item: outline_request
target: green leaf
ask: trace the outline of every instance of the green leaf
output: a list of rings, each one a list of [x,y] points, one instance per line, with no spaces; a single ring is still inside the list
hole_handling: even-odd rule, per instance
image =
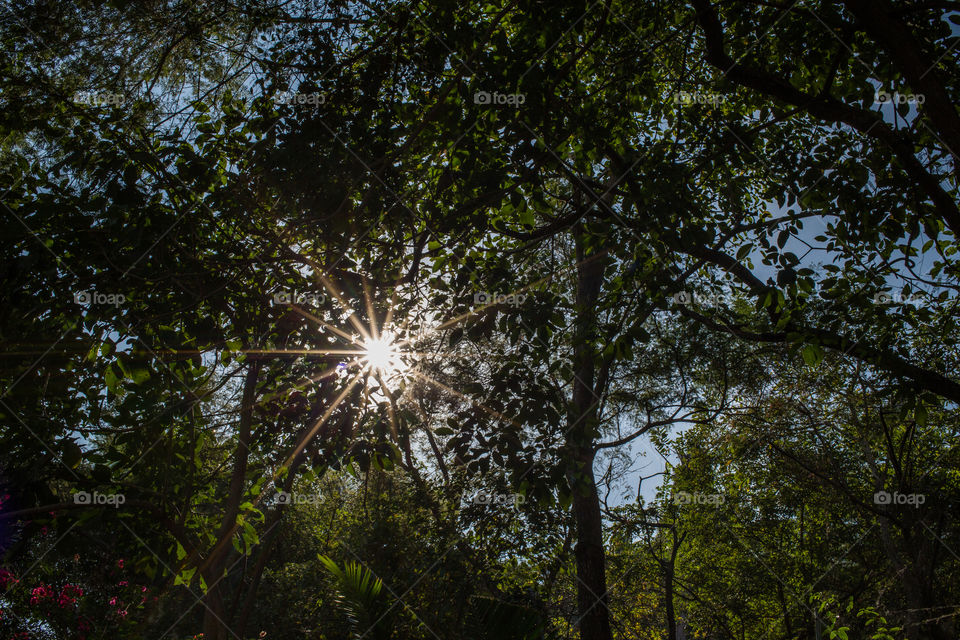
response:
[[[786,244],[790,237],[790,232],[787,230],[783,230],[778,234],[777,243],[778,247],[782,249]]]
[[[802,348],[801,353],[804,362],[810,367],[819,365],[823,358],[823,351],[818,345],[807,344]]]
[[[914,413],[914,418],[917,424],[924,427],[927,423],[928,416],[928,412],[926,406],[922,402],[918,401]]]
[[[62,444],[63,453],[62,454],[62,460],[69,468],[76,468],[80,463],[82,459],[82,450],[78,444],[72,439],[65,439]]]
[[[115,372],[112,364],[106,367],[104,378],[106,384],[109,391],[113,393],[117,393],[117,388],[120,378]]]

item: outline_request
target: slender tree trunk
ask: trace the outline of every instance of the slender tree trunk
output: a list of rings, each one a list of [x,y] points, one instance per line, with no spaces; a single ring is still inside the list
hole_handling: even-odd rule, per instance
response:
[[[594,445],[597,434],[598,402],[594,384],[597,358],[594,344],[597,323],[596,306],[603,278],[605,261],[597,255],[587,256],[583,241],[583,229],[579,226],[575,231],[578,282],[574,343],[574,376],[572,398],[573,409],[569,417],[567,444],[573,473],[569,475],[573,497],[573,513],[576,524],[576,540],[575,555],[577,574],[579,620],[578,624],[581,640],[611,640],[605,568],[605,553],[603,542],[602,516],[593,468],[596,451]]]
[[[218,584],[208,589],[202,598],[204,609],[203,632],[205,640],[228,640],[228,632],[225,624],[226,610],[221,593],[220,585]],[[203,577],[209,585],[216,583],[217,578],[212,572]]]
[[[573,508],[577,534],[575,553],[578,582],[579,627],[581,640],[611,640],[605,568],[605,553],[602,534],[602,517],[592,467],[594,452],[590,450],[581,450],[578,455],[577,470],[582,479],[574,489]]]
[[[227,620],[227,612],[220,582],[224,571],[231,546],[223,544],[225,539],[229,539],[242,503],[246,485],[246,475],[253,416],[253,407],[256,397],[256,387],[261,366],[259,362],[253,362],[247,372],[242,396],[238,429],[238,441],[234,456],[234,467],[228,496],[224,503],[224,516],[217,537],[218,542],[201,571],[208,588],[202,600],[205,607],[203,620],[204,640],[227,640],[230,631]]]
[[[665,564],[665,604],[667,623],[667,640],[679,640],[678,629],[674,600],[675,596],[674,581],[675,581],[676,561],[679,551],[680,546],[687,534],[679,535],[675,526],[670,528],[673,543],[669,558]]]
[[[678,640],[677,629],[676,614],[674,604],[674,569],[672,561],[667,567],[665,578],[664,591],[665,611],[667,626],[667,640]]]

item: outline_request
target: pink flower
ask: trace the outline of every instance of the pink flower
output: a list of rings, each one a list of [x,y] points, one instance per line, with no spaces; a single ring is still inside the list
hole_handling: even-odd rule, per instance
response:
[[[125,560],[122,559],[118,560],[117,565],[120,569],[123,569],[124,567],[124,561]]]
[[[108,602],[108,604],[112,605],[116,605],[117,603],[117,599],[116,597],[112,597]]]
[[[83,595],[83,589],[77,585],[67,584],[63,588],[59,597],[58,603],[61,608],[64,608],[77,602],[77,598]]]
[[[0,587],[6,588],[9,583],[15,584],[19,581],[14,577],[14,574],[7,569],[3,568],[0,571]]]
[[[34,605],[42,600],[53,596],[53,589],[45,585],[41,584],[41,585],[31,590],[31,598],[30,603]]]
[[[121,581],[117,584],[120,586],[128,586],[128,582],[126,581]]]

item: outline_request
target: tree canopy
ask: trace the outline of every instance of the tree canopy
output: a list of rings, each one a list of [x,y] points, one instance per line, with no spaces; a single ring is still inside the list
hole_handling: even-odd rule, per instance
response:
[[[960,411],[958,200],[960,2],[691,0],[453,3],[440,0],[393,1],[27,2],[0,8],[0,253],[0,627],[3,637],[22,639],[410,638],[639,640],[851,638],[949,640],[960,630]]]

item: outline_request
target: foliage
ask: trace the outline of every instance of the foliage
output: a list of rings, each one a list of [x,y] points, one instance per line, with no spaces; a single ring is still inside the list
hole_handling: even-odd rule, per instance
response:
[[[0,294],[0,549],[4,562],[3,634],[48,637],[330,637],[431,637],[436,627],[458,637],[723,638],[811,635],[819,612],[831,634],[941,640],[957,636],[958,372],[960,75],[956,67],[956,2],[806,1],[789,5],[733,0],[488,3],[227,0],[151,3],[17,1],[0,27],[0,225],[3,284]],[[372,367],[367,345],[386,336],[403,371]],[[666,460],[655,496],[636,470],[641,456]]]

